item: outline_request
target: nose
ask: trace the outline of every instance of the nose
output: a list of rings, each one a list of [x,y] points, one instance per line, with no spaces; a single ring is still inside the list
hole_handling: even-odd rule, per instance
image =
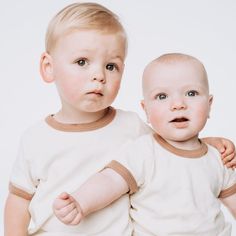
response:
[[[93,81],[97,81],[101,83],[105,83],[105,78],[98,77],[94,77],[93,80]]]
[[[173,99],[173,100],[171,104],[171,111],[180,110],[185,110],[187,108],[187,104],[185,102],[183,98],[177,98]]]
[[[106,81],[104,71],[102,69],[98,69],[95,71],[94,72],[92,76],[92,80],[95,81],[102,83],[105,83]]]

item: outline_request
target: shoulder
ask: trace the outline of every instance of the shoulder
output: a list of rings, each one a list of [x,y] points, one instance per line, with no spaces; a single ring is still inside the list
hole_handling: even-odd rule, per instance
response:
[[[133,140],[128,142],[121,148],[120,153],[119,151],[117,155],[118,159],[119,157],[123,158],[123,157],[127,158],[127,157],[138,162],[144,163],[142,162],[148,161],[149,157],[152,157],[154,145],[153,139],[153,135],[151,134],[144,134]]]
[[[120,109],[116,109],[116,112],[117,118],[125,118],[137,120],[141,120],[141,119],[136,112],[123,110]]]
[[[223,165],[221,160],[221,156],[218,150],[214,147],[210,145],[205,143],[207,146],[207,151],[206,155],[213,160],[217,162],[220,162],[218,163]]]
[[[152,132],[152,131],[151,127],[146,124],[139,116],[137,113],[130,111],[125,111],[120,109],[116,109],[116,116],[114,122],[118,122],[119,125],[123,124],[122,125],[125,127],[127,127],[127,129],[136,131],[138,134],[139,135],[146,134]]]
[[[42,137],[46,135],[44,134],[50,132],[51,129],[50,126],[48,126],[45,120],[46,119],[41,119],[32,124],[26,129],[25,130],[21,136],[21,142],[26,143],[33,141],[36,137]]]
[[[154,164],[153,147],[153,139],[151,134],[145,134],[147,135],[143,135],[136,139],[127,143],[126,144],[120,151],[113,156],[113,162],[111,163],[119,163],[112,169],[117,169],[117,165],[119,170],[120,168],[124,173],[128,173],[127,176],[131,176],[132,177],[127,179],[135,179],[137,186],[141,186],[146,181],[148,177],[153,171]]]

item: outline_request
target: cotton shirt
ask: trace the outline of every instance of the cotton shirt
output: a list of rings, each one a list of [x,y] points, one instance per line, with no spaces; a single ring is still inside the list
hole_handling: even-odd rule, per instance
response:
[[[112,154],[128,141],[134,139],[143,134],[152,131],[149,127],[145,125],[135,113],[109,108],[105,116],[99,120],[95,122],[87,124],[63,124],[56,121],[53,116],[48,116],[46,120],[41,121],[26,131],[21,140],[19,151],[17,158],[14,165],[10,180],[10,190],[11,192],[27,199],[32,199],[30,203],[29,210],[32,217],[29,230],[29,235],[56,236],[65,236],[69,235],[84,236],[108,236],[115,235],[120,236],[131,235],[132,227],[129,216],[129,212],[130,204],[128,195],[124,196],[109,207],[93,214],[87,217],[77,226],[69,226],[62,223],[53,215],[52,206],[53,201],[61,192],[65,191],[70,193],[76,190],[89,176],[103,168],[111,159]]]
[[[217,150],[201,142],[201,149],[190,151],[178,149],[172,146],[159,136],[149,134],[139,138],[134,142],[123,149],[108,166],[124,177],[130,188],[131,192],[138,191],[131,196],[131,217],[134,222],[134,236],[206,236],[231,236],[231,225],[225,222],[220,206],[219,197],[223,198],[236,193],[236,172],[223,166],[220,156]]]

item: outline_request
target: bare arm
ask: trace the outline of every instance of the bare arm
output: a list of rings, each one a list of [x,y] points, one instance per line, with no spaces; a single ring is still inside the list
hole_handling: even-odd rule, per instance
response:
[[[112,169],[107,168],[102,171],[92,176],[76,191],[70,195],[63,192],[54,202],[53,206],[54,212],[57,218],[64,223],[74,225],[79,223],[83,217],[89,214],[105,207],[129,191],[128,185],[124,179]]]
[[[26,236],[28,235],[27,231],[30,220],[30,215],[28,209],[28,208],[30,201],[20,197],[11,193],[9,193],[6,203],[5,207],[4,222],[4,235],[7,236]]]
[[[234,217],[236,220],[236,193],[228,197],[224,198],[222,198],[220,199],[222,203],[226,206]]]
[[[202,138],[203,141],[214,147],[220,152],[222,159],[223,163],[229,168],[235,168],[236,166],[236,161],[235,146],[233,142],[228,139],[219,137],[205,137],[207,138]]]

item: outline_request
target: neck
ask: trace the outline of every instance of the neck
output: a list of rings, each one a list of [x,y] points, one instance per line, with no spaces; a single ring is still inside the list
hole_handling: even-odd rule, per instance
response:
[[[201,147],[201,144],[199,140],[198,136],[194,136],[196,137],[193,137],[187,140],[179,141],[167,139],[163,137],[162,138],[167,142],[173,146],[179,149],[188,150],[193,150],[197,149]]]
[[[105,115],[108,110],[108,108],[105,108],[105,109],[95,112],[89,112],[79,111],[73,112],[63,109],[62,109],[56,113],[54,117],[58,122],[66,124],[80,124],[91,123],[96,121],[100,119]]]

